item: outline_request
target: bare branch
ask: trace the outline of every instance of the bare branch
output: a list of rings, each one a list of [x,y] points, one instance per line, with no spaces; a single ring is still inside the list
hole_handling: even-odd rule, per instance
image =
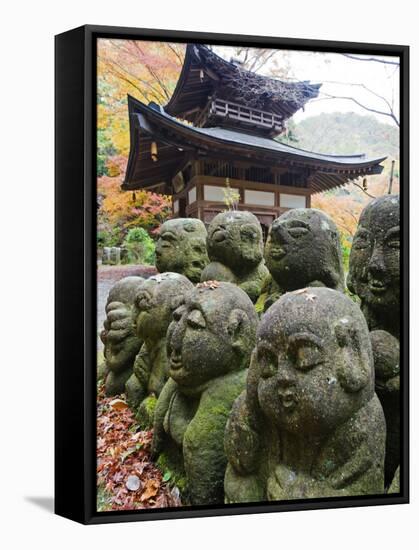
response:
[[[327,100],[334,99],[341,99],[351,101],[367,111],[386,116],[390,118],[400,127],[400,124],[397,118],[392,111],[389,112],[383,111],[369,107],[363,104],[356,99],[352,97],[348,96],[339,96],[335,95],[327,94],[323,92],[324,97],[313,99],[312,102],[317,101]]]
[[[374,57],[359,57],[355,55],[342,53],[341,55],[354,60],[363,61],[371,61],[388,65],[393,65],[400,66],[399,62],[389,61],[381,59]]]

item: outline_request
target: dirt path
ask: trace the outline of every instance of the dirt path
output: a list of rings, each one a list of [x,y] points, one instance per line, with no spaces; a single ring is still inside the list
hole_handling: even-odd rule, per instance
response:
[[[105,309],[108,293],[114,283],[123,278],[129,276],[139,276],[147,278],[155,274],[156,270],[154,266],[132,265],[120,265],[116,266],[106,265],[98,265],[98,271],[97,284],[98,292],[97,296],[98,300],[97,309],[97,350],[99,351],[103,349],[103,345],[99,337],[99,334],[103,327],[103,323],[106,316]]]

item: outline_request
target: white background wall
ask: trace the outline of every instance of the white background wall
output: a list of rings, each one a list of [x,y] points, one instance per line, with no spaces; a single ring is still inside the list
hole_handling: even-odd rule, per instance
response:
[[[412,45],[412,156],[412,206],[418,210],[417,140],[418,54],[419,38],[413,1],[401,0],[396,3],[386,0],[339,2],[332,0],[285,2],[262,0],[258,2],[211,0],[196,2],[181,0],[146,2],[122,0],[61,1],[6,1],[2,3],[0,136],[2,141],[0,198],[2,210],[0,220],[2,296],[1,301],[1,362],[2,380],[0,397],[2,426],[0,434],[0,499],[3,548],[71,549],[78,548],[187,548],[216,550],[257,548],[364,549],[414,548],[413,535],[417,544],[418,500],[418,368],[417,338],[412,338],[411,381],[412,395],[412,505],[216,518],[85,527],[52,515],[49,509],[53,490],[53,105],[53,35],[85,23],[283,36],[408,44]],[[417,331],[418,293],[415,289],[419,216],[412,220],[412,319]],[[25,157],[19,147],[24,141]]]

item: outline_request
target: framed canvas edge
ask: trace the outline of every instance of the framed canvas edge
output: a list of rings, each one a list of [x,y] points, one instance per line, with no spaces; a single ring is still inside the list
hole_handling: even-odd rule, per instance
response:
[[[86,25],[56,36],[57,43],[68,33],[82,32],[84,36],[83,69],[83,117],[80,121],[83,129],[83,168],[82,219],[74,215],[72,228],[61,228],[56,222],[56,231],[64,232],[64,242],[70,238],[73,226],[82,223],[83,227],[83,337],[80,343],[84,359],[82,364],[74,367],[83,379],[82,389],[71,385],[68,380],[67,390],[78,396],[77,402],[82,402],[83,426],[75,428],[74,433],[79,435],[74,444],[74,456],[83,457],[83,477],[79,481],[83,498],[77,500],[80,510],[66,511],[56,507],[56,513],[85,524],[90,524],[244,514],[340,508],[363,506],[402,504],[409,503],[409,270],[409,46],[403,45],[358,43],[323,40],[298,39],[167,30]],[[402,323],[401,362],[402,367],[401,409],[403,432],[400,493],[395,495],[364,496],[338,499],[322,499],[277,503],[255,503],[239,505],[222,505],[210,507],[191,506],[179,509],[175,508],[117,512],[96,512],[96,505],[95,438],[96,414],[96,180],[96,39],[110,37],[131,38],[152,40],[188,42],[192,40],[229,45],[241,44],[323,51],[340,51],[400,56],[400,95],[401,109],[400,162],[403,185],[401,196],[401,209],[403,229],[402,266]],[[63,486],[58,469],[66,465],[56,459],[56,491],[62,491]],[[64,347],[64,336],[56,333],[56,346]],[[62,387],[58,396],[56,382],[56,418],[62,395]],[[56,247],[56,266],[61,263],[63,252]],[[56,442],[64,437],[58,424],[56,428]],[[60,365],[56,360],[56,380],[61,376]],[[60,133],[56,108],[56,132]],[[62,209],[63,205],[56,201],[56,209]],[[59,184],[56,169],[56,195]],[[76,324],[81,319],[71,318]],[[56,309],[56,317],[61,315]]]

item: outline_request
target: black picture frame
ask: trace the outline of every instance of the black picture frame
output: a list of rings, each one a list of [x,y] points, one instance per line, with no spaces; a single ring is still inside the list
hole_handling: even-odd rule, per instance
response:
[[[88,524],[271,512],[409,503],[409,50],[408,46],[205,33],[86,25],[55,36],[55,160],[55,286],[55,513],[78,522]],[[96,125],[96,38],[124,38],[178,42],[209,43],[215,45],[241,45],[316,51],[400,56],[400,93],[401,115],[400,146],[400,170],[403,186],[400,193],[402,228],[401,274],[401,410],[402,444],[400,494],[320,499],[276,503],[206,506],[119,512],[96,512],[96,427]]]

